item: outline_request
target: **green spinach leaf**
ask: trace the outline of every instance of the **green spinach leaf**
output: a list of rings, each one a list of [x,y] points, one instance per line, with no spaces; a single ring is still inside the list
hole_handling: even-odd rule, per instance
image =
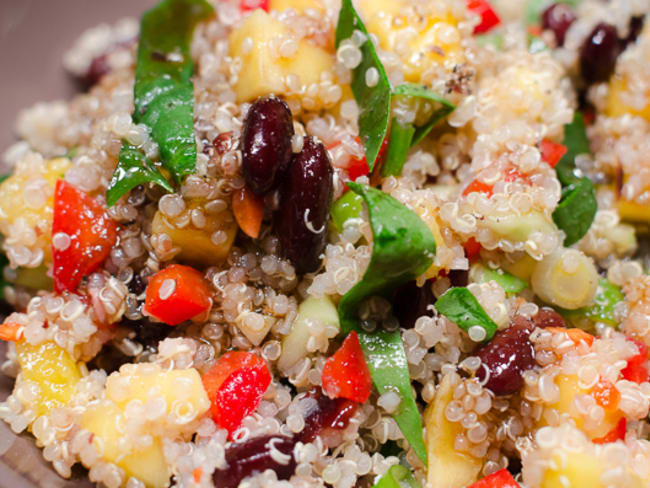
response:
[[[568,149],[555,167],[556,173],[561,184],[565,186],[575,182],[579,177],[575,175],[575,159],[578,155],[590,153],[590,148],[583,116],[580,112],[575,112],[572,122],[564,126],[565,135],[564,133],[563,145]]]
[[[362,58],[360,64],[354,69],[351,88],[360,111],[358,121],[360,137],[365,149],[366,158],[370,171],[372,171],[382,144],[387,134],[390,114],[390,103],[391,91],[390,84],[383,66],[379,59],[363,22],[354,8],[351,0],[343,0],[337,23],[335,41],[337,49],[343,40],[351,38],[356,29],[366,36],[366,40],[361,46]],[[366,83],[366,72],[373,68],[378,71],[378,83],[370,88]]]
[[[374,486],[373,488],[421,488],[419,483],[418,483],[409,469],[402,465],[398,464],[392,466],[380,479]]]
[[[459,326],[462,329],[467,332],[473,326],[479,326],[485,330],[485,341],[491,339],[497,331],[498,327],[485,311],[471,292],[465,287],[455,287],[450,289],[438,298],[434,305],[437,311]]]
[[[412,146],[413,139],[416,129],[413,125],[408,123],[403,124],[393,117],[389,139],[389,143],[385,161],[381,169],[381,175],[385,177],[393,175],[400,176],[409,150]]]
[[[615,315],[615,308],[618,303],[624,301],[624,296],[619,286],[615,285],[606,278],[601,278],[599,282],[593,304],[589,306],[580,308],[576,310],[560,310],[558,311],[570,321],[578,321],[578,326],[580,318],[585,318],[593,322],[603,322],[615,328],[618,324]]]

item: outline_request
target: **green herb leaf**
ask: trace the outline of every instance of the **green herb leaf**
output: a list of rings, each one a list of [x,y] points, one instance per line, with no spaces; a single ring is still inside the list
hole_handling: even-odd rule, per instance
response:
[[[397,287],[413,279],[424,272],[431,264],[435,255],[435,240],[431,232],[417,215],[392,197],[373,187],[348,182],[349,187],[362,197],[368,207],[370,222],[373,233],[373,250],[371,260],[362,280],[340,299],[338,310],[342,331],[346,333],[357,330],[367,363],[374,383],[380,393],[398,390],[401,396],[401,403],[394,417],[404,435],[420,459],[426,464],[426,450],[422,434],[422,421],[413,396],[407,362],[400,333],[377,332],[371,334],[362,330],[358,322],[358,306],[363,300],[376,295],[389,297]]]
[[[435,255],[436,245],[435,240],[431,232],[418,215],[384,192],[369,186],[349,182],[348,186],[365,200],[369,213],[370,222],[374,237],[371,261],[361,281],[343,296],[338,307],[342,330],[347,333],[354,329],[359,330],[357,311],[359,304],[368,297],[378,295],[389,297],[396,287],[414,279],[425,271],[431,264]]]
[[[143,15],[141,22],[134,90],[134,106],[133,121],[138,124],[143,123],[150,129],[152,139],[158,144],[162,165],[169,171],[176,182],[180,183],[183,178],[194,171],[196,162],[196,145],[193,124],[193,111],[194,101],[192,81],[193,65],[190,50],[191,39],[196,24],[213,14],[213,9],[206,0],[164,0]],[[137,178],[133,177],[132,165],[137,158],[132,157],[129,161],[120,161],[109,189],[113,203],[133,186],[131,182],[138,180],[138,184],[151,181],[161,185],[161,178],[145,179],[144,175],[150,176],[154,173],[146,168]],[[133,148],[124,143],[125,153],[132,155]],[[131,177],[124,180],[124,173],[130,171]],[[119,189],[113,185],[125,181],[130,183],[118,185]]]
[[[6,180],[12,175],[10,174],[4,174],[0,175],[0,184]]]
[[[360,111],[358,121],[360,137],[364,147],[369,170],[372,171],[382,144],[387,134],[390,114],[390,101],[391,93],[390,84],[383,66],[378,57],[367,30],[358,14],[354,8],[351,0],[343,0],[337,23],[335,41],[337,49],[343,40],[351,38],[356,29],[366,35],[366,40],[360,48],[362,53],[361,63],[354,70],[351,84],[351,88]],[[370,88],[366,83],[366,72],[372,68],[376,69],[379,76],[377,84]]]
[[[485,311],[471,292],[465,287],[456,287],[450,289],[437,299],[434,305],[437,311],[459,326],[462,329],[467,332],[470,327],[478,325],[484,329],[486,333],[485,340],[491,339],[497,331],[498,327]]]
[[[380,479],[374,486],[373,488],[421,488],[419,483],[415,479],[409,469],[402,465],[398,464],[392,466]]]
[[[562,194],[562,198],[559,204],[552,214],[553,220],[558,227],[565,232],[566,236],[563,244],[567,247],[579,241],[588,231],[592,223],[597,211],[597,202],[593,185],[591,181],[587,178],[583,178],[574,183],[564,188]]]
[[[138,185],[151,182],[158,184],[171,193],[173,188],[160,172],[146,157],[141,150],[125,142],[119,154],[119,162],[110,182],[107,192],[107,206],[110,207],[117,202],[119,198]]]
[[[385,161],[381,169],[381,175],[385,177],[393,175],[397,176],[401,175],[402,170],[409,150],[411,148],[413,139],[416,129],[412,124],[403,124],[393,117],[391,128],[388,148]]]
[[[528,283],[521,279],[499,268],[497,269],[492,269],[480,264],[472,265],[470,272],[470,277],[476,281],[482,283],[493,281],[497,282],[507,293],[519,293],[528,287]]]
[[[615,315],[615,306],[620,302],[624,300],[624,296],[620,288],[603,277],[599,282],[593,304],[587,307],[583,307],[575,310],[566,310],[560,309],[559,312],[569,320],[573,322],[579,322],[580,318],[585,318],[593,322],[603,322],[615,328],[618,324]]]
[[[583,116],[580,112],[575,112],[573,120],[570,124],[564,126],[565,135],[564,133],[563,145],[567,148],[567,151],[558,163],[555,168],[558,178],[563,186],[571,184],[580,179],[574,174],[575,166],[575,159],[578,155],[590,153],[590,148]]]
[[[501,32],[494,32],[490,33],[474,35],[474,38],[479,45],[483,47],[493,46],[497,51],[502,50],[504,41],[504,34]]]
[[[342,232],[347,221],[351,219],[356,219],[360,218],[363,207],[363,198],[350,190],[334,202],[332,206],[330,212],[333,224],[338,232]]]
[[[426,447],[423,439],[421,414],[418,410],[412,390],[408,364],[401,336],[399,331],[392,332],[380,331],[369,333],[359,330],[358,337],[374,384],[380,394],[390,391],[397,391],[402,400],[393,416],[404,436],[420,459],[426,464]]]

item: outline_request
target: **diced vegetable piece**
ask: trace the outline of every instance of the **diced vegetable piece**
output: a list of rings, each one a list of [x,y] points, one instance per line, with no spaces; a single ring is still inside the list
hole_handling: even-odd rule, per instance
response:
[[[555,333],[561,333],[566,335],[576,346],[580,346],[582,344],[586,345],[587,347],[591,347],[594,341],[594,336],[585,331],[581,329],[575,328],[567,328],[547,327],[545,330]]]
[[[309,9],[323,11],[324,7],[319,0],[269,0],[269,9],[281,12],[291,9],[295,10],[297,13],[301,14],[305,13]]]
[[[259,97],[271,94],[282,95],[288,92],[284,81],[288,75],[298,75],[300,85],[308,86],[320,82],[321,73],[331,71],[334,64],[334,56],[306,39],[298,40],[298,47],[295,55],[291,57],[276,57],[271,50],[271,41],[280,36],[289,35],[289,28],[259,8],[245,18],[242,24],[233,30],[229,39],[230,52],[231,56],[240,58],[242,67],[235,88],[238,102],[252,101]],[[248,51],[249,39],[253,39],[252,48]]]
[[[471,11],[481,16],[481,21],[474,29],[474,33],[477,34],[483,33],[488,31],[500,23],[500,19],[490,4],[487,0],[467,0],[467,8]]]
[[[582,326],[582,319],[586,319],[592,322],[602,322],[614,327],[618,324],[615,315],[615,308],[618,303],[623,301],[624,297],[620,288],[604,278],[599,280],[593,304],[590,306],[580,308],[574,311],[564,311],[563,314],[569,320],[577,326]]]
[[[514,479],[508,470],[504,468],[486,477],[470,486],[469,488],[519,488],[519,484]]]
[[[0,325],[0,340],[9,341],[18,341],[22,339],[24,327],[23,325],[16,322],[6,322],[1,324]]]
[[[57,181],[63,176],[72,163],[64,157],[45,161],[40,166],[30,165],[29,169],[18,166],[15,173],[4,180],[0,185],[0,233],[7,237],[11,236],[11,230],[18,222],[25,223],[27,227],[34,231],[34,241],[29,247],[33,250],[39,249],[43,251],[43,262],[47,264],[51,263],[51,229],[53,214],[54,189]],[[43,196],[40,207],[32,198],[25,198],[25,193],[33,192],[33,185],[40,180],[38,190]]]
[[[39,389],[39,394],[35,404],[31,406],[37,415],[43,415],[47,413],[53,408],[64,406],[69,402],[75,392],[76,385],[81,378],[79,367],[70,354],[53,342],[45,342],[38,345],[32,345],[25,341],[16,343],[16,350],[17,360],[20,365],[22,378],[37,385]]]
[[[603,437],[599,438],[591,439],[596,444],[603,444],[615,442],[619,440],[624,440],[626,432],[627,422],[625,416],[619,420],[617,425]]]
[[[539,232],[545,234],[553,234],[557,232],[557,228],[551,219],[540,212],[536,211],[532,211],[524,215],[511,214],[499,216],[490,216],[485,219],[484,224],[487,227],[500,237],[519,242],[525,242],[533,232]]]
[[[419,483],[416,481],[411,472],[407,467],[398,464],[390,467],[387,473],[383,475],[373,488],[421,488]]]
[[[630,99],[625,95],[628,90],[628,82],[625,77],[613,76],[610,81],[608,102],[607,109],[607,114],[611,117],[619,117],[627,114],[639,116],[650,122],[650,102],[641,108],[629,105],[626,100]],[[650,35],[650,28],[646,28],[645,31]],[[648,100],[647,95],[645,100]]]
[[[567,151],[567,147],[561,144],[552,141],[544,138],[540,144],[540,148],[542,160],[547,163],[550,167],[554,168],[564,155]]]
[[[54,287],[56,292],[71,291],[75,290],[83,277],[95,271],[108,256],[117,239],[117,224],[106,213],[104,207],[89,196],[63,180],[59,180],[56,184],[52,228],[52,241]]]
[[[11,280],[14,284],[34,290],[42,290],[53,291],[53,279],[47,275],[47,266],[41,266],[37,268],[18,268],[16,271],[16,278]]]
[[[240,10],[243,12],[249,12],[257,9],[261,9],[268,12],[269,8],[269,0],[240,0]]]
[[[463,247],[464,247],[467,259],[471,259],[479,255],[482,247],[480,243],[473,237],[471,237],[464,243]]]
[[[284,338],[282,344],[282,352],[277,364],[280,370],[285,371],[307,355],[307,345],[308,341],[311,336],[310,328],[310,324],[315,321],[322,323],[326,327],[334,327],[339,328],[339,321],[338,312],[334,304],[328,296],[324,296],[320,298],[309,297],[299,305],[297,315],[292,325],[291,331]]]
[[[331,213],[332,221],[338,232],[342,232],[347,221],[351,219],[360,219],[363,208],[363,197],[350,190],[332,204]]]
[[[603,488],[606,486],[601,483],[601,477],[603,470],[601,461],[594,455],[581,453],[574,450],[558,450],[548,468],[545,472],[541,488],[563,488],[567,486],[573,486],[577,487],[581,486],[597,488]]]
[[[231,351],[221,356],[217,362],[203,377],[203,384],[210,400],[212,418],[220,427],[228,430],[230,437],[239,427],[243,419],[255,411],[271,381],[271,375],[265,362],[258,356],[250,352],[238,351]]]
[[[650,212],[648,206],[637,203],[637,202],[619,199],[616,204],[619,214],[622,220],[630,222],[637,222],[646,223],[650,222]]]
[[[352,331],[348,335],[341,346],[334,355],[327,359],[322,369],[322,386],[325,393],[332,398],[346,398],[363,404],[370,397],[372,382],[368,368],[366,364],[356,331]]]
[[[488,268],[479,263],[475,263],[470,269],[470,278],[476,282],[483,283],[491,281],[495,281],[508,293],[518,293],[528,287],[528,283],[525,281],[499,268],[495,269]]]
[[[463,429],[460,423],[451,423],[447,418],[445,413],[447,406],[453,399],[453,392],[456,385],[452,381],[452,377],[448,375],[443,377],[442,381],[437,390],[433,402],[429,404],[424,414],[428,459],[427,483],[428,487],[445,488],[464,488],[476,481],[482,466],[482,460],[458,451],[454,447],[456,436],[462,433]]]
[[[263,199],[257,196],[245,186],[233,193],[232,205],[234,216],[239,226],[244,233],[250,237],[258,238],[264,214],[264,208]]]
[[[459,326],[461,328],[472,335],[469,331],[473,327],[477,326],[483,329],[484,332],[482,340],[490,340],[494,335],[498,328],[497,324],[491,319],[471,292],[466,287],[455,287],[450,289],[440,296],[434,305],[437,311]]]
[[[493,192],[493,187],[476,179],[471,181],[469,185],[463,190],[462,195],[465,196],[469,195],[471,193],[486,193],[489,198]]]
[[[501,262],[501,266],[507,271],[519,278],[529,283],[537,263],[530,255],[524,254],[522,257],[513,262],[505,259]]]
[[[220,265],[226,258],[236,237],[238,226],[232,215],[228,210],[215,215],[204,212],[206,220],[205,225],[201,228],[197,228],[191,223],[181,228],[177,227],[168,221],[160,211],[155,213],[152,224],[152,232],[154,236],[165,234],[171,238],[173,245],[180,248],[180,252],[176,257],[179,261],[199,266]],[[198,202],[193,201],[188,204],[188,210],[190,211],[199,206]]]
[[[533,290],[540,298],[548,303],[567,309],[574,310],[591,304],[596,293],[599,278],[594,262],[579,250],[563,248],[546,257],[536,265],[531,281]]]
[[[200,272],[188,266],[173,264],[151,276],[146,291],[145,312],[150,315],[169,325],[176,325],[208,311],[212,305],[212,292],[207,282]]]
[[[650,381],[650,374],[646,366],[648,359],[648,348],[645,343],[635,339],[630,338],[629,340],[633,342],[638,347],[639,353],[627,360],[627,365],[621,372],[623,378],[630,381],[640,384],[641,383]]]

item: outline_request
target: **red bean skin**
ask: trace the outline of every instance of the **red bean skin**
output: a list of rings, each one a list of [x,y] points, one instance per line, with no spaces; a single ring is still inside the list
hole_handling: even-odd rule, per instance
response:
[[[317,436],[324,434],[327,430],[342,430],[347,427],[352,416],[356,413],[358,404],[349,400],[342,398],[331,399],[320,390],[312,390],[300,401],[303,408],[303,415],[305,419],[305,426],[301,432],[297,435],[298,440],[304,443],[312,442]]]
[[[576,17],[572,9],[569,5],[562,3],[555,3],[550,6],[543,12],[541,17],[543,29],[552,31],[555,37],[558,46],[562,46],[564,43],[566,32],[576,19]]]
[[[417,286],[416,281],[411,281],[400,287],[396,291],[393,300],[393,313],[399,321],[402,328],[408,329],[413,328],[418,318],[424,315],[429,316],[433,316],[433,312],[428,307],[435,302],[435,297],[431,289],[431,285],[428,281],[421,287]]]
[[[294,134],[292,115],[288,106],[285,102],[274,96],[259,99],[250,107],[245,120],[241,139],[242,161],[242,173],[248,187],[257,195],[262,195],[278,185],[290,163],[292,155],[292,138]]]
[[[508,328],[497,332],[490,342],[478,349],[474,354],[480,358],[483,366],[477,372],[478,379],[482,382],[486,379],[486,367],[489,372],[489,377],[484,386],[498,396],[511,394],[520,390],[523,385],[522,373],[535,365],[533,344],[528,340],[533,327],[529,320],[521,316],[515,316]]]
[[[302,274],[316,271],[321,263],[321,256],[326,244],[329,213],[333,192],[333,169],[326,148],[319,142],[308,136],[304,140],[302,151],[293,159],[282,187],[280,207],[275,218],[275,229],[279,238],[281,253],[292,262],[298,274]]]
[[[589,84],[607,81],[614,71],[617,58],[621,51],[621,46],[615,26],[602,22],[597,24],[585,40],[580,50],[580,66],[583,79]]]
[[[549,307],[542,307],[535,316],[532,317],[532,322],[535,327],[543,328],[550,327],[559,327],[563,328],[567,326],[566,325],[564,318],[556,311]]]

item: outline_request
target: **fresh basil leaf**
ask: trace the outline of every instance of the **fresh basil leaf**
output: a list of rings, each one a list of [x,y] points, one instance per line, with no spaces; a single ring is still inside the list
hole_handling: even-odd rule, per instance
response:
[[[521,279],[499,268],[497,269],[492,269],[480,264],[472,265],[470,272],[470,277],[474,278],[477,282],[486,283],[484,282],[494,281],[502,287],[506,293],[519,293],[528,287],[528,283]]]
[[[397,409],[393,416],[404,436],[419,458],[426,464],[427,460],[426,449],[422,433],[422,419],[413,395],[407,359],[402,339],[399,331],[392,332],[380,331],[370,333],[359,330],[358,337],[374,384],[380,394],[392,391],[398,392],[401,400]]]
[[[393,96],[408,96],[415,97],[441,104],[441,107],[435,110],[427,123],[422,126],[417,127],[411,143],[411,147],[420,142],[431,130],[436,124],[448,115],[455,110],[456,106],[438,94],[424,86],[410,83],[406,83],[396,87],[393,91]]]
[[[0,175],[0,184],[6,180],[12,175],[10,174],[4,174]]]
[[[402,465],[398,464],[392,466],[380,479],[374,486],[373,488],[421,488],[419,483],[415,479],[409,469]]]
[[[170,173],[177,183],[194,171],[196,162],[196,145],[193,124],[194,95],[192,82],[193,66],[190,50],[191,39],[196,24],[212,15],[214,10],[206,0],[164,0],[144,14],[141,21],[134,89],[134,111],[132,117],[136,124],[143,123],[150,129],[152,138],[158,145],[162,164]],[[131,169],[135,158],[127,162],[120,161],[116,172],[122,173],[110,183],[125,181],[123,173]],[[119,188],[108,186],[112,193],[110,201],[115,201],[134,185],[122,184]],[[142,180],[144,174],[150,175],[151,171],[145,170],[137,177],[127,181]],[[160,184],[160,179],[152,179],[156,183]]]
[[[615,315],[615,308],[618,303],[624,301],[624,296],[619,286],[615,285],[607,279],[601,278],[599,282],[593,304],[587,307],[583,307],[576,310],[564,310],[560,309],[559,312],[569,320],[573,322],[582,318],[586,318],[592,322],[603,322],[615,328],[618,324]]]
[[[564,243],[567,247],[579,241],[588,231],[592,223],[597,211],[597,203],[593,183],[587,178],[583,178],[563,189],[561,201],[552,214],[553,220],[558,227],[565,232],[566,236]]]
[[[357,310],[360,303],[371,296],[380,295],[388,298],[398,286],[414,279],[425,271],[431,264],[435,255],[436,243],[432,233],[419,216],[392,197],[380,190],[364,185],[348,182],[348,186],[365,200],[368,208],[371,227],[373,232],[373,249],[370,263],[361,281],[343,296],[338,307],[342,330],[347,333],[354,329],[359,330]]]
[[[465,287],[455,287],[450,289],[438,298],[434,305],[437,311],[459,326],[462,329],[467,332],[473,326],[481,326],[486,332],[485,341],[492,339],[498,328],[497,324],[493,321],[485,311],[471,292]]]
[[[575,159],[578,155],[590,153],[590,147],[583,116],[581,113],[576,111],[573,119],[571,123],[564,126],[565,135],[564,133],[563,145],[568,149],[555,167],[558,178],[563,186],[573,183],[580,178],[575,174]]]
[[[372,171],[382,144],[387,134],[390,114],[390,101],[391,93],[390,84],[383,66],[378,57],[367,30],[358,14],[354,8],[351,0],[343,0],[336,28],[335,42],[337,49],[343,40],[351,38],[355,30],[362,32],[366,37],[366,41],[361,45],[362,59],[359,65],[354,70],[351,84],[351,88],[359,108],[359,114],[358,123],[361,140],[365,148],[366,158],[370,172]],[[376,85],[370,88],[366,83],[366,72],[372,68],[376,69],[379,77]]]
[[[119,200],[119,198],[138,185],[153,182],[172,192],[173,188],[160,172],[137,147],[131,145],[125,142],[120,152],[118,165],[111,179],[106,195],[108,208],[112,206]]]
[[[389,143],[385,161],[381,169],[381,175],[384,177],[394,175],[392,176],[400,176],[409,150],[411,148],[413,139],[416,129],[413,125],[408,123],[403,124],[393,117],[389,139]]]

